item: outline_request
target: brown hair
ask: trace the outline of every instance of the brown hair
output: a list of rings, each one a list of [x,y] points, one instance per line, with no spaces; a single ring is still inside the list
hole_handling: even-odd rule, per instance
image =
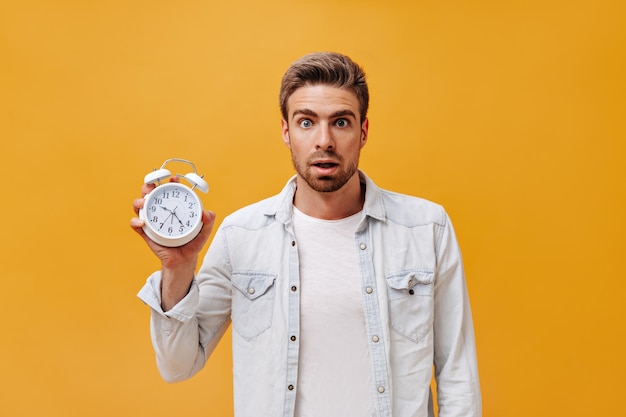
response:
[[[288,120],[287,100],[299,87],[326,84],[334,87],[351,89],[355,94],[360,104],[360,111],[361,123],[366,119],[369,102],[369,94],[365,74],[362,68],[348,57],[339,53],[327,52],[316,52],[302,57],[294,62],[284,74],[281,84],[279,99],[283,119]]]

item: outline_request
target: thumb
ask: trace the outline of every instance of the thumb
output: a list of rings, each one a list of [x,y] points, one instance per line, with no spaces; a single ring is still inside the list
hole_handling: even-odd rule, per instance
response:
[[[201,242],[202,247],[206,243],[213,229],[216,217],[215,213],[209,210],[204,210],[202,214],[202,221],[203,225],[201,230],[198,236],[194,240]]]

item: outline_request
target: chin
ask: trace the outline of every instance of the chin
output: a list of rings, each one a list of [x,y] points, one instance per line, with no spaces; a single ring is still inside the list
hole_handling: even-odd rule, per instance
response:
[[[336,178],[330,177],[321,177],[314,180],[305,179],[311,188],[318,192],[327,193],[338,191],[340,189],[345,185],[345,182],[338,181]]]

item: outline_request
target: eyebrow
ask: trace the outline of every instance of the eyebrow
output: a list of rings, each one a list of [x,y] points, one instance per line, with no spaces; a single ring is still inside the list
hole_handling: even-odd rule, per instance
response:
[[[345,116],[350,116],[356,119],[356,114],[352,111],[347,109],[345,110],[340,110],[335,112],[330,115],[330,118],[335,118]],[[303,115],[315,117],[319,117],[317,113],[309,109],[301,109],[295,110],[292,116],[292,119],[299,115]]]

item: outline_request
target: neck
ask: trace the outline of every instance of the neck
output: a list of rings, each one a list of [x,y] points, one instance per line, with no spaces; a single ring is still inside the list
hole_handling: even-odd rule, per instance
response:
[[[339,190],[332,192],[319,192],[312,189],[299,175],[297,178],[297,189],[294,198],[294,205],[302,212],[312,217],[328,220],[335,220],[348,217],[362,210],[365,198],[365,187],[361,187],[360,179],[357,171],[346,184]]]

